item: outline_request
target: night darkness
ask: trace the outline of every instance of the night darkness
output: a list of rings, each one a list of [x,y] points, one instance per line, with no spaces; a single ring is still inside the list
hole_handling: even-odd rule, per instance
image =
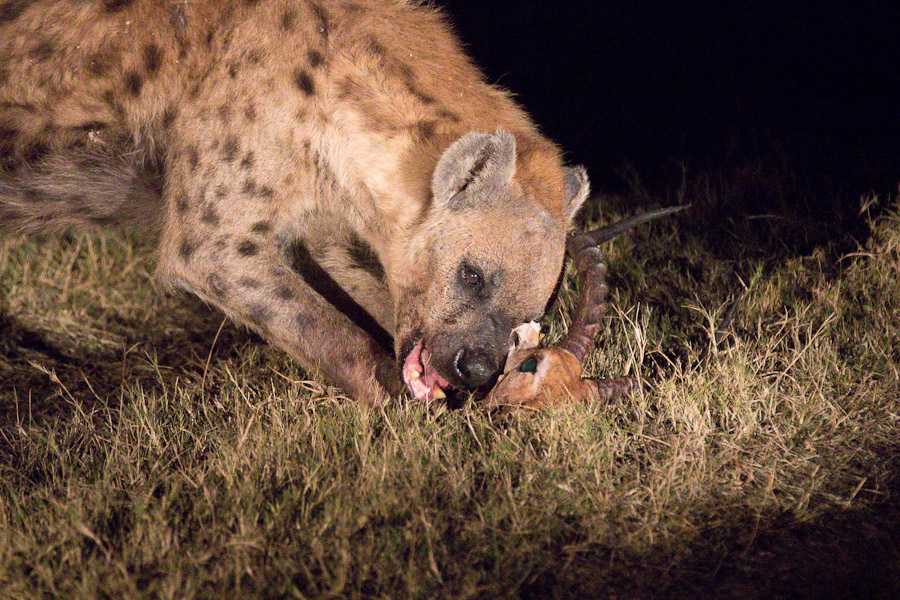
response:
[[[765,2],[683,3],[606,1],[588,2],[501,2],[446,0],[444,4],[474,58],[492,80],[513,91],[545,132],[563,146],[570,161],[587,165],[595,188],[610,190],[622,185],[622,165],[629,163],[644,177],[663,181],[679,162],[694,170],[714,168],[778,149],[802,175],[858,196],[870,190],[895,194],[900,176],[900,130],[897,107],[900,102],[900,43],[896,40],[900,15],[896,2],[816,4]]]

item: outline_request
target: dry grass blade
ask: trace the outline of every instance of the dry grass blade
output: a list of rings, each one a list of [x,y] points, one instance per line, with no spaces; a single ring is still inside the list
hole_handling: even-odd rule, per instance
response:
[[[0,406],[0,597],[444,597],[676,597],[719,593],[713,578],[731,577],[731,597],[758,597],[750,578],[771,578],[791,567],[786,552],[808,557],[810,583],[848,568],[833,549],[890,534],[898,512],[879,513],[897,490],[900,380],[900,217],[892,211],[874,220],[867,245],[838,261],[825,246],[808,255],[769,260],[719,258],[673,221],[654,223],[651,232],[628,234],[609,247],[612,301],[599,344],[584,368],[588,376],[639,375],[651,384],[643,394],[604,406],[588,405],[498,422],[472,404],[456,411],[434,410],[402,401],[365,412],[344,401],[318,402],[329,394],[285,358],[188,298],[164,295],[148,284],[152,266],[147,245],[119,237],[0,241]],[[750,282],[732,321],[727,347],[706,356],[735,292],[734,273]],[[575,295],[567,281],[549,327],[551,345]],[[867,570],[867,581],[888,590],[898,570]],[[899,558],[876,544],[856,554]]]

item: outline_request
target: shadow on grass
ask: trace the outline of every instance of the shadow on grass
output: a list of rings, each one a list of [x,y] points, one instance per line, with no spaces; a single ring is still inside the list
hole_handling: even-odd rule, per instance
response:
[[[788,598],[813,598],[827,600],[892,600],[900,597],[900,507],[895,500],[864,508],[829,512],[811,521],[799,523],[789,515],[770,514],[748,517],[749,510],[736,509],[731,517],[722,516],[729,524],[704,531],[690,544],[670,543],[668,547],[636,555],[616,555],[607,548],[570,557],[551,567],[520,592],[522,599],[554,598],[708,599],[762,600]]]
[[[9,315],[0,312],[0,426],[8,426],[17,420],[35,422],[50,418],[63,418],[77,407],[88,412],[93,402],[104,402],[114,407],[116,399],[123,396],[126,388],[139,385],[148,393],[161,394],[177,381],[190,382],[199,389],[207,365],[239,358],[247,344],[262,343],[258,336],[233,324],[198,300],[186,297],[180,300],[192,318],[174,327],[147,330],[146,323],[117,320],[116,329],[123,333],[122,347],[116,350],[88,350],[54,340],[52,335],[25,325]],[[212,377],[205,381],[206,392],[213,392],[218,384]]]

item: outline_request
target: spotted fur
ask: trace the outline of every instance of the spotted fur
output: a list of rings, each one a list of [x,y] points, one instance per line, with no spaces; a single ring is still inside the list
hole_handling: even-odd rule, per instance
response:
[[[440,11],[423,2],[395,0],[204,0],[171,3],[148,0],[22,1],[0,1],[0,232],[29,232],[120,223],[159,231],[158,274],[163,281],[188,289],[259,332],[299,361],[360,400],[377,401],[403,390],[395,353],[401,362],[418,340],[424,340],[436,368],[452,384],[467,388],[481,381],[459,371],[461,350],[478,357],[479,373],[498,367],[511,326],[541,314],[561,268],[565,233],[586,192],[587,180],[562,165],[559,149],[542,135],[506,92],[487,82],[462,50]],[[478,291],[460,285],[459,272],[464,266],[486,278]]]

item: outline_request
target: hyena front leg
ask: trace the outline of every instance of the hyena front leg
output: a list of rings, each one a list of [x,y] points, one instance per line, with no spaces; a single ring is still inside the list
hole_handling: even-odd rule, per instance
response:
[[[189,290],[222,310],[237,322],[254,328],[276,346],[286,351],[307,369],[318,373],[356,399],[368,403],[384,401],[388,396],[402,394],[403,387],[395,361],[371,337],[312,289],[284,260],[271,205],[258,198],[254,200],[238,189],[240,203],[230,198],[226,183],[220,183],[211,200],[201,193],[191,201],[187,194],[170,194],[167,222],[161,243],[160,271],[163,278]]]

